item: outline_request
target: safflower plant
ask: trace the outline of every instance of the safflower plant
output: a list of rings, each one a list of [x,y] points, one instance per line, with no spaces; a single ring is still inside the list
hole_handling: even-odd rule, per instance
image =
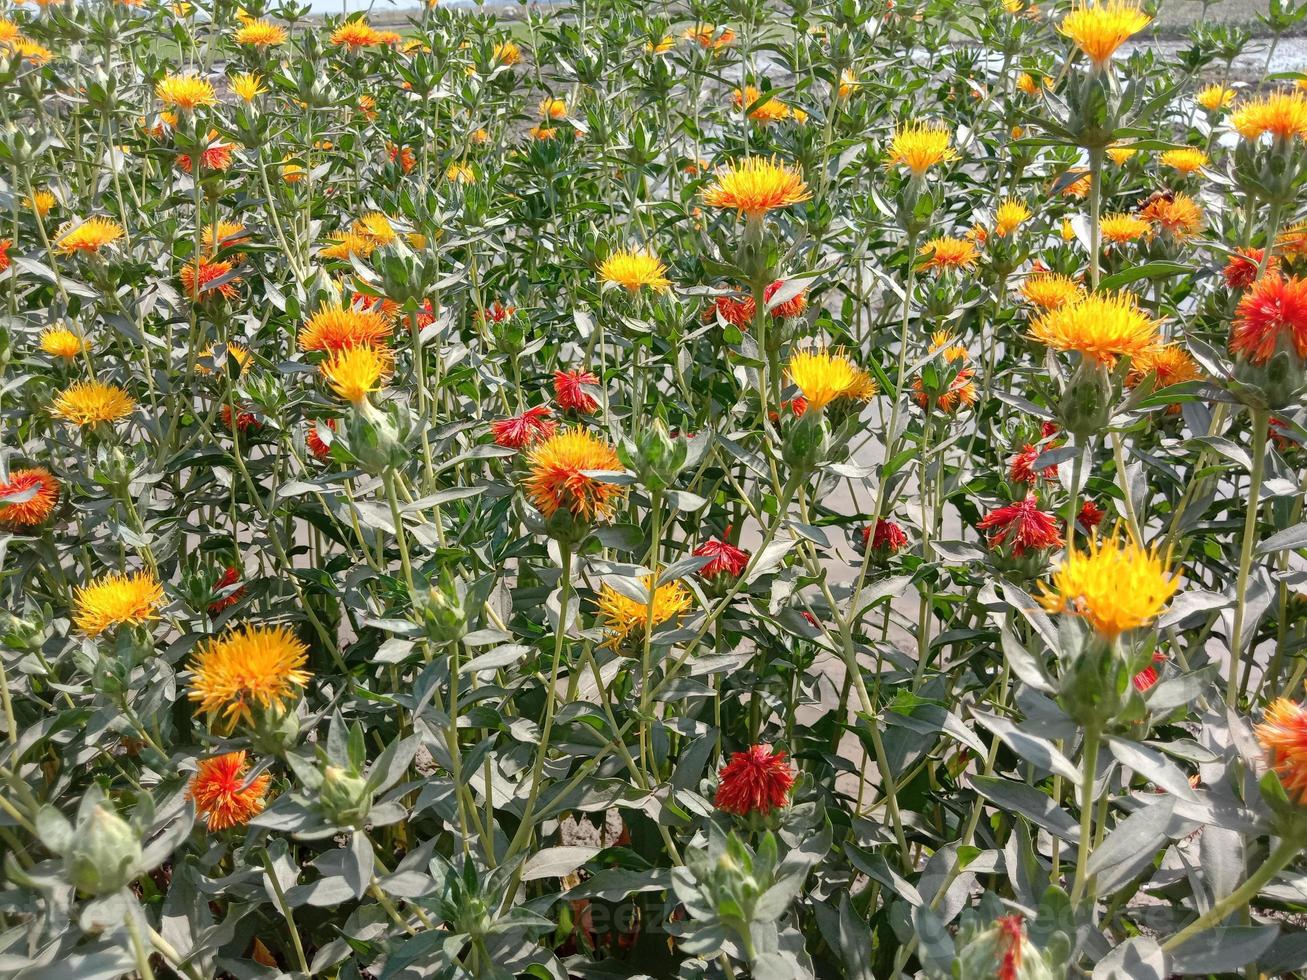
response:
[[[1153,12],[1132,0],[857,0],[652,7],[615,0],[506,11],[420,6],[391,22],[288,5],[100,0],[0,6],[0,824],[0,974],[22,977],[867,977],[1280,976],[1303,972],[1307,824],[1307,452],[1307,76],[1244,77],[1233,70],[1247,33],[1202,23],[1178,45],[1153,46]]]

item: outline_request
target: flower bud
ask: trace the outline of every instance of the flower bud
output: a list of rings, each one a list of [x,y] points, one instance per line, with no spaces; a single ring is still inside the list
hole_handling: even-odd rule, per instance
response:
[[[92,809],[90,815],[79,823],[64,854],[65,871],[71,883],[81,892],[98,896],[111,894],[125,888],[142,870],[143,855],[139,833],[103,801]]]
[[[1059,420],[1065,430],[1079,437],[1102,431],[1110,421],[1113,392],[1112,380],[1105,366],[1089,359],[1082,359],[1079,367],[1063,389],[1059,406]]]
[[[420,622],[433,645],[440,647],[459,641],[467,631],[469,616],[465,592],[459,588],[459,582],[447,572],[443,572],[440,585],[430,587],[426,592],[415,597],[414,605]]]
[[[783,446],[783,460],[797,472],[810,472],[825,458],[829,437],[829,428],[821,412],[810,411],[805,413],[788,430],[785,434]]]
[[[399,403],[391,403],[385,411],[379,411],[364,402],[359,410],[351,414],[347,427],[347,447],[365,471],[375,475],[403,466],[409,458],[408,444],[413,433],[413,421],[407,407]]]
[[[335,825],[362,827],[372,806],[372,791],[368,788],[366,779],[360,774],[330,764],[325,767],[318,803],[324,816]]]
[[[633,439],[623,441],[618,450],[619,458],[624,466],[634,472],[642,485],[651,490],[662,490],[671,485],[684,466],[688,456],[688,440],[672,437],[662,420],[656,420],[653,425],[639,429]]]
[[[997,919],[991,927],[973,936],[959,951],[954,967],[954,976],[962,980],[988,980],[995,977],[1007,977],[1016,980],[1052,980],[1061,974],[1048,960],[1045,952],[1035,947],[1026,936],[1021,915],[1014,914]]]

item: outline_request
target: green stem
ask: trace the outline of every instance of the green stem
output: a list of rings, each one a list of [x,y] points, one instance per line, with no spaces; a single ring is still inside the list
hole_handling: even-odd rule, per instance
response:
[[[1247,588],[1256,536],[1260,502],[1260,491],[1264,473],[1269,413],[1266,409],[1251,409],[1253,425],[1251,452],[1252,464],[1250,484],[1241,546],[1240,561],[1236,586],[1236,602],[1229,654],[1229,669],[1226,694],[1227,705],[1233,707],[1237,698],[1238,670],[1244,644]]]
[[[1088,865],[1093,826],[1094,787],[1100,736],[1097,726],[1086,728],[1083,758],[1080,827],[1080,834],[1073,888],[1070,897],[1074,906],[1085,893],[1088,882]]]

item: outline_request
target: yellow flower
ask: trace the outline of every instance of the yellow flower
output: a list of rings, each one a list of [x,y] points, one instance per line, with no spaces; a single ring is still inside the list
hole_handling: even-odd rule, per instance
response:
[[[838,90],[838,94],[841,99],[847,99],[860,85],[860,80],[858,74],[851,68],[844,68],[841,72]]]
[[[1001,203],[996,212],[995,225],[995,233],[1000,237],[1005,237],[1010,234],[1031,217],[1031,213],[1024,203],[1011,198],[1008,198]]]
[[[1164,166],[1170,167],[1184,174],[1191,174],[1206,166],[1209,162],[1209,158],[1202,150],[1195,147],[1188,147],[1180,149],[1174,149],[1163,152],[1159,158],[1159,162]]]
[[[533,505],[547,518],[551,518],[560,510],[588,519],[608,517],[612,512],[616,502],[625,492],[624,486],[599,480],[586,474],[598,471],[621,471],[623,467],[613,447],[580,428],[559,429],[554,435],[536,443],[527,456],[528,475],[522,487]]]
[[[541,118],[551,120],[561,120],[567,117],[568,109],[565,99],[546,96],[539,102],[538,111]]]
[[[24,197],[22,202],[24,207],[43,217],[54,207],[57,202],[55,195],[46,189],[35,192],[31,197]]]
[[[7,17],[0,17],[0,45],[7,45],[12,43],[21,37],[21,31],[17,24],[11,19]]]
[[[375,46],[383,42],[377,31],[364,20],[349,20],[337,27],[333,32],[330,39],[331,43],[338,46],[345,46],[355,49]]]
[[[356,346],[341,349],[332,353],[330,357],[319,365],[319,372],[339,397],[352,403],[357,407],[365,403],[369,394],[380,389],[382,381],[391,371],[394,357],[387,348],[367,346]]]
[[[216,251],[220,248],[243,244],[250,240],[243,223],[221,220],[215,225],[211,223],[206,225],[202,231],[202,240],[205,250],[211,253]]]
[[[1100,221],[1100,234],[1105,241],[1117,244],[1122,244],[1136,240],[1149,234],[1151,229],[1147,221],[1134,214],[1126,214],[1122,213],[1103,216]]]
[[[1168,571],[1168,560],[1132,541],[1122,546],[1116,534],[1109,539],[1091,541],[1088,551],[1076,550],[1064,557],[1050,584],[1041,584],[1040,602],[1049,613],[1065,612],[1082,617],[1102,636],[1113,639],[1122,633],[1148,624],[1158,615],[1179,586],[1178,578]]]
[[[1307,95],[1299,91],[1279,91],[1244,103],[1231,115],[1230,124],[1245,140],[1254,141],[1269,132],[1278,140],[1301,139],[1307,138]]]
[[[1180,193],[1169,197],[1158,197],[1145,207],[1140,216],[1162,229],[1175,243],[1183,242],[1200,231],[1204,222],[1203,214],[1197,203],[1188,195]]]
[[[1084,291],[1081,285],[1068,276],[1051,273],[1040,273],[1029,276],[1023,283],[1020,291],[1023,297],[1033,305],[1048,310],[1057,309],[1081,297]]]
[[[966,346],[955,343],[956,339],[952,333],[946,330],[940,330],[932,333],[931,342],[929,349],[931,353],[937,353],[943,351],[944,360],[948,363],[966,362],[969,356]]]
[[[911,122],[900,126],[891,142],[887,166],[904,165],[918,178],[924,175],[930,167],[955,159],[957,155],[950,145],[950,136],[946,127],[940,123]]]
[[[1136,296],[1127,292],[1089,294],[1049,311],[1032,325],[1031,338],[1056,350],[1079,352],[1082,357],[1110,366],[1121,356],[1135,357],[1159,344],[1158,324],[1139,308]]]
[[[632,637],[643,639],[647,627],[656,630],[660,625],[676,620],[690,608],[692,594],[678,581],[669,582],[655,588],[655,577],[651,574],[641,578],[645,591],[651,595],[652,603],[640,602],[625,595],[606,583],[602,584],[597,603],[598,610],[607,638],[605,645],[615,649]]]
[[[355,233],[369,238],[379,247],[393,243],[397,239],[397,234],[387,216],[380,212],[371,212],[363,216],[356,221],[353,229]]]
[[[377,246],[376,240],[364,233],[354,230],[332,232],[331,239],[333,244],[322,247],[319,251],[320,257],[348,261],[351,255],[357,255],[363,258],[370,256]]]
[[[226,346],[228,362],[228,368],[234,375],[239,376],[253,361],[253,355],[248,348],[235,342],[229,342]],[[202,362],[197,362],[196,367],[197,374],[211,375],[213,372],[211,368]],[[216,356],[217,345],[211,345],[203,351],[203,356],[211,360]],[[236,369],[230,368],[233,363]]]
[[[322,307],[310,317],[298,335],[298,343],[301,349],[307,352],[320,351],[332,352],[351,347],[384,347],[391,334],[391,326],[385,317],[378,311],[370,309],[359,309],[335,303]]]
[[[101,423],[117,421],[130,415],[135,407],[135,401],[120,387],[96,381],[83,381],[72,384],[57,397],[52,406],[52,414],[82,427],[89,427]]]
[[[157,579],[149,572],[142,571],[134,574],[110,573],[74,591],[74,621],[78,628],[87,635],[94,637],[113,627],[121,625],[141,625],[157,618],[156,608],[163,599],[163,590]]]
[[[21,37],[11,45],[12,51],[25,61],[36,66],[47,64],[53,57],[53,52],[48,48],[26,37]]]
[[[1064,18],[1059,28],[1060,33],[1069,38],[1090,60],[1096,71],[1105,67],[1119,47],[1132,36],[1147,27],[1152,18],[1141,10],[1138,4],[1129,0],[1077,0],[1075,6]]]
[[[451,162],[446,169],[446,178],[451,181],[462,184],[472,184],[476,182],[476,178],[475,173],[469,165],[457,162]]]
[[[60,228],[56,233],[55,249],[60,253],[67,256],[80,252],[90,254],[97,254],[101,248],[111,245],[124,235],[124,229],[110,218],[95,216],[78,223],[69,223]]]
[[[294,160],[290,154],[286,154],[280,167],[280,174],[284,182],[292,184],[300,182],[303,178],[304,174],[304,167]]]
[[[193,111],[198,108],[212,105],[217,102],[215,91],[211,83],[191,73],[169,75],[156,84],[156,94],[164,105],[186,111]]]
[[[1074,225],[1068,218],[1064,218],[1060,226],[1059,235],[1064,242],[1070,242],[1076,239],[1076,234]]]
[[[247,625],[210,639],[201,645],[189,666],[192,673],[188,698],[198,703],[199,710],[233,728],[238,720],[254,723],[252,709],[279,711],[309,682],[310,674],[304,669],[307,659],[307,647],[288,627]]]
[[[1032,76],[1026,72],[1021,72],[1018,76],[1016,82],[1017,89],[1028,96],[1033,97],[1039,93],[1039,88],[1038,84]]]
[[[1197,93],[1196,100],[1200,106],[1210,112],[1218,112],[1230,106],[1235,98],[1235,91],[1218,84],[1210,84]]]
[[[675,47],[675,39],[670,35],[665,35],[656,41],[650,40],[645,42],[644,49],[647,54],[661,54],[671,50]]]
[[[776,158],[750,157],[718,170],[713,183],[704,194],[704,201],[708,206],[737,211],[752,219],[760,218],[771,210],[790,206],[810,199],[811,195],[800,173],[782,164]]]
[[[39,339],[41,350],[52,356],[67,360],[71,360],[88,348],[86,340],[63,325],[58,325],[43,329]]]
[[[748,117],[762,125],[768,125],[785,119],[791,114],[788,106],[769,92],[767,101],[748,112]],[[732,102],[737,109],[746,110],[765,95],[755,86],[746,86],[743,90],[736,88],[733,93]]]
[[[632,293],[638,292],[642,287],[648,287],[657,293],[665,292],[671,284],[665,275],[667,268],[652,252],[646,250],[621,248],[611,253],[599,266],[598,275],[605,284],[619,285]]]
[[[1106,148],[1107,156],[1118,166],[1122,166],[1138,152],[1137,148],[1128,145],[1116,144],[1112,144]]]
[[[919,248],[919,254],[928,257],[918,266],[920,270],[955,268],[965,269],[974,266],[979,256],[977,246],[973,240],[946,236],[941,236],[929,240]]]
[[[268,91],[264,85],[261,77],[256,73],[242,73],[231,76],[230,81],[231,88],[239,98],[248,103]]]
[[[286,30],[282,27],[260,19],[247,22],[237,30],[233,38],[235,42],[240,45],[262,48],[274,47],[285,43],[287,36]]]
[[[510,66],[518,64],[522,58],[520,46],[511,41],[506,41],[495,46],[492,56],[492,60],[502,65]]]
[[[876,393],[876,387],[870,376],[840,352],[831,353],[825,349],[794,352],[787,367],[787,374],[790,380],[800,390],[810,409],[819,410],[838,398],[866,401]]]

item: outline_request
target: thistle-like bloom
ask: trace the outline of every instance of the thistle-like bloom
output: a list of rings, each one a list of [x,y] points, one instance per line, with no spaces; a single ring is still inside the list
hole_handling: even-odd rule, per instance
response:
[[[330,454],[330,445],[319,436],[316,422],[310,421],[306,437],[306,445],[316,459],[326,459]],[[332,418],[322,420],[324,427],[332,432],[336,432],[336,420]]]
[[[24,207],[43,217],[49,213],[58,202],[54,194],[47,190],[38,190],[30,197],[24,197],[22,203]]]
[[[913,400],[924,409],[932,405],[945,414],[951,414],[960,409],[970,407],[976,403],[977,397],[974,368],[962,367],[952,378],[943,390],[927,391],[924,378],[919,375],[913,380]]]
[[[521,449],[554,435],[558,424],[551,416],[551,409],[546,405],[538,405],[518,415],[491,422],[490,429],[496,444],[505,448]]]
[[[1120,356],[1136,357],[1145,351],[1157,346],[1159,341],[1158,324],[1139,308],[1137,300],[1133,294],[1123,292],[1090,294],[1046,313],[1033,324],[1030,335],[1035,340],[1057,350],[1078,352],[1083,357],[1111,367]]]
[[[390,323],[380,310],[353,308],[336,303],[321,308],[312,315],[299,332],[298,343],[300,349],[307,352],[318,351],[334,352],[353,347],[383,347],[390,338],[392,332]]]
[[[65,326],[58,325],[43,329],[40,335],[39,341],[42,351],[52,356],[71,361],[89,347],[87,340]]]
[[[55,249],[62,255],[69,256],[77,253],[96,254],[103,248],[113,244],[124,235],[123,227],[107,217],[95,216],[76,224],[70,223],[60,228],[56,233]]]
[[[1100,221],[1100,234],[1105,241],[1115,244],[1125,244],[1147,236],[1152,231],[1148,221],[1136,215],[1120,213],[1103,216]]]
[[[89,636],[97,636],[111,628],[122,625],[141,625],[157,618],[156,609],[163,599],[163,589],[152,573],[142,571],[133,574],[109,573],[86,586],[77,588],[74,594],[74,622],[79,629]]]
[[[870,524],[862,529],[863,547],[871,546],[872,551],[884,557],[892,556],[907,547],[909,543],[906,533],[896,522],[882,518],[877,518],[874,533]]]
[[[1028,96],[1033,97],[1039,94],[1039,85],[1029,73],[1025,72],[1020,72],[1017,77],[1016,82],[1016,88],[1024,94]]]
[[[605,645],[616,649],[630,638],[644,638],[646,625],[653,631],[661,625],[678,619],[691,606],[691,595],[679,581],[668,582],[654,589],[655,578],[652,574],[644,577],[641,582],[652,597],[652,617],[649,604],[628,597],[606,583],[602,585],[597,602],[598,613],[607,637]]]
[[[1151,23],[1151,17],[1142,11],[1137,3],[1126,0],[1079,0],[1058,26],[1060,33],[1067,37],[1087,56],[1096,70],[1104,68],[1121,45]]]
[[[1286,277],[1278,273],[1267,273],[1256,281],[1239,302],[1229,344],[1231,353],[1245,358],[1254,365],[1263,365],[1269,360],[1282,340],[1291,345],[1300,358],[1307,358],[1307,280],[1294,276]]]
[[[750,554],[724,540],[724,536],[729,536],[731,529],[728,525],[722,538],[713,537],[692,552],[695,557],[708,557],[712,559],[699,570],[699,577],[711,580],[723,575],[727,575],[734,578],[742,574],[749,562]]]
[[[351,256],[369,257],[378,245],[371,236],[352,230],[344,230],[331,233],[330,237],[332,244],[321,247],[318,252],[321,257],[348,262]]]
[[[450,163],[446,169],[446,179],[452,182],[466,185],[476,183],[476,177],[475,172],[470,165],[455,161]]]
[[[1027,552],[1057,547],[1061,539],[1058,523],[1055,517],[1040,510],[1038,500],[1033,493],[1024,499],[996,509],[980,521],[977,526],[980,530],[989,532],[988,545],[992,551],[1007,545],[1011,546],[1011,556],[1019,558]]]
[[[860,86],[860,79],[858,74],[853,68],[844,68],[841,72],[838,88],[838,95],[840,99],[846,99],[856,91]]]
[[[755,813],[765,815],[788,804],[796,776],[783,751],[774,751],[767,745],[755,745],[743,752],[736,752],[718,774],[719,783],[713,804],[720,810],[739,816],[748,816]]]
[[[1196,362],[1184,347],[1176,343],[1170,343],[1142,353],[1138,358],[1132,361],[1130,374],[1126,383],[1132,388],[1150,376],[1155,377],[1157,389],[1164,388],[1201,378],[1202,374]]]
[[[784,280],[776,280],[766,286],[763,293],[764,304],[771,306],[769,310],[772,316],[780,318],[792,318],[801,316],[807,308],[807,296],[806,291],[801,291],[790,298],[773,306],[770,305],[772,299],[786,284]]]
[[[492,54],[492,60],[500,65],[510,66],[518,64],[522,58],[520,46],[510,40],[496,45]]]
[[[1169,167],[1187,175],[1195,172],[1208,165],[1209,161],[1207,154],[1197,147],[1184,147],[1186,148],[1168,150],[1162,153],[1159,158],[1159,163],[1164,166]]]
[[[253,102],[259,95],[264,94],[268,91],[261,77],[256,73],[239,73],[230,77],[230,85],[233,92],[243,101],[247,103]]]
[[[1236,94],[1233,90],[1216,83],[1207,86],[1200,90],[1195,97],[1198,104],[1208,111],[1213,113],[1221,111],[1230,106],[1233,102]]]
[[[603,283],[621,286],[633,294],[646,287],[658,293],[664,292],[672,285],[665,275],[667,267],[649,250],[621,248],[611,253],[599,266],[598,275]]]
[[[1077,518],[1077,523],[1085,533],[1092,534],[1106,515],[1104,510],[1091,500],[1086,500],[1083,505]]]
[[[1286,698],[1278,698],[1267,707],[1262,723],[1254,727],[1255,737],[1267,753],[1270,766],[1277,772],[1286,791],[1297,803],[1307,805],[1307,708]]]
[[[1039,601],[1049,613],[1064,612],[1082,617],[1102,636],[1112,639],[1124,632],[1144,626],[1153,621],[1179,587],[1179,579],[1168,570],[1168,560],[1132,541],[1122,544],[1114,534],[1109,540],[1091,540],[1088,551],[1074,550],[1064,557],[1050,584],[1042,584]]]
[[[749,157],[717,170],[712,184],[704,193],[703,200],[708,206],[735,211],[751,219],[759,219],[769,211],[790,206],[809,200],[811,195],[800,172],[783,164],[776,158]]]
[[[380,36],[379,32],[365,21],[356,19],[347,21],[336,28],[329,39],[333,45],[341,46],[356,50],[375,46],[383,43],[384,39]]]
[[[1114,144],[1106,147],[1106,152],[1108,156],[1115,165],[1120,166],[1124,165],[1127,161],[1134,157],[1138,152],[1137,148],[1129,145]]]
[[[1033,484],[1040,478],[1048,480],[1055,479],[1057,474],[1057,465],[1044,466],[1036,473],[1034,467],[1036,460],[1045,452],[1055,447],[1056,443],[1044,447],[1028,443],[1010,460],[1008,475],[1011,481],[1019,483]]]
[[[337,396],[352,403],[357,407],[365,403],[369,394],[380,389],[383,379],[389,375],[393,366],[393,355],[388,348],[369,346],[352,346],[333,351],[328,359],[319,364],[319,371]]]
[[[233,161],[233,145],[219,141],[217,130],[209,130],[199,156],[201,170],[220,172],[230,168]],[[179,153],[176,161],[179,168],[188,174],[192,172],[194,164],[191,154]]]
[[[565,100],[561,98],[546,96],[540,102],[538,106],[538,113],[542,119],[555,120],[561,120],[567,118],[568,108]]]
[[[1031,212],[1023,202],[1009,198],[1002,202],[996,211],[995,220],[995,234],[999,237],[1005,237],[1010,234],[1031,217]]]
[[[1132,685],[1141,693],[1145,693],[1157,684],[1160,677],[1159,666],[1165,663],[1166,657],[1159,651],[1155,651],[1153,655],[1154,662],[1132,677]]]
[[[207,605],[208,615],[215,616],[234,605],[245,595],[246,589],[244,585],[231,589],[240,582],[240,569],[235,566],[227,566],[222,574],[213,584],[212,591],[217,597]]]
[[[973,239],[939,236],[929,240],[919,248],[919,254],[926,258],[918,266],[919,270],[969,269],[974,266],[979,257],[979,252]]]
[[[785,103],[770,93],[766,93],[770,96],[767,101],[758,106],[748,113],[749,118],[761,125],[768,125],[782,121],[790,116],[790,109]],[[742,112],[763,98],[764,93],[754,86],[746,86],[742,89],[736,87],[732,96],[732,104]]]
[[[239,45],[254,47],[264,49],[284,44],[287,39],[287,31],[282,27],[261,19],[257,19],[247,22],[236,31],[233,40]]]
[[[887,166],[903,165],[907,167],[914,177],[921,178],[931,167],[957,158],[957,153],[950,145],[950,133],[943,123],[912,122],[900,126],[891,142]]]
[[[1244,289],[1251,285],[1258,277],[1266,250],[1259,248],[1251,248],[1247,250],[1233,253],[1229,257],[1222,273],[1226,285],[1230,290]],[[1278,271],[1278,257],[1273,255],[1266,261],[1266,271]]]
[[[202,242],[205,250],[211,253],[220,249],[248,243],[251,239],[242,223],[222,220],[215,224],[209,223],[202,229]]]
[[[398,236],[389,218],[381,212],[371,212],[359,218],[355,223],[353,229],[355,233],[365,236],[370,239],[379,247],[393,243]]]
[[[524,488],[533,505],[548,519],[561,509],[588,519],[608,516],[626,488],[616,484],[601,481],[585,474],[592,471],[620,471],[622,466],[614,449],[583,429],[572,428],[561,430],[532,447],[527,458],[528,476],[524,483]]]
[[[742,330],[747,330],[755,316],[755,305],[752,297],[717,296],[703,311],[702,318],[705,323],[716,322],[717,318]]]
[[[1067,276],[1053,273],[1040,273],[1029,276],[1023,283],[1020,292],[1024,299],[1033,305],[1045,310],[1056,310],[1083,297],[1084,289],[1079,283]]]
[[[195,302],[210,298],[221,297],[230,300],[237,299],[240,277],[228,278],[224,281],[213,284],[227,276],[234,269],[234,263],[227,260],[210,261],[202,259],[198,264],[198,270],[195,263],[188,263],[181,269],[179,275],[185,294]]]
[[[796,351],[787,367],[787,374],[791,382],[799,388],[810,408],[820,410],[838,398],[847,398],[859,401],[869,400],[876,392],[876,385],[869,375],[841,353],[822,350]]]
[[[1235,110],[1230,119],[1230,124],[1246,141],[1254,141],[1269,132],[1276,140],[1307,139],[1307,94],[1296,90],[1274,92],[1248,101]]]
[[[555,399],[560,409],[585,414],[593,413],[599,406],[599,402],[584,389],[588,386],[595,387],[600,386],[600,379],[591,372],[581,369],[574,369],[566,371],[555,371],[553,381]]]
[[[1170,237],[1174,242],[1179,243],[1191,238],[1202,229],[1204,222],[1203,212],[1196,202],[1187,194],[1176,194],[1172,197],[1158,197],[1150,203],[1140,212],[1141,216],[1154,224]]]
[[[135,407],[135,401],[120,387],[95,381],[73,383],[55,399],[51,411],[55,416],[83,427],[89,427],[97,424],[117,421],[130,415]]]
[[[287,627],[246,624],[202,643],[189,666],[192,676],[188,698],[197,703],[200,711],[232,728],[240,719],[253,724],[253,709],[279,710],[295,697],[311,676],[304,668],[307,658],[307,646]]]
[[[250,781],[247,777],[249,767],[246,760],[247,754],[242,750],[203,760],[199,764],[187,790],[187,797],[195,803],[196,809],[210,831],[218,831],[246,824],[253,817],[262,812],[271,778],[265,771]]]
[[[46,521],[58,503],[61,488],[58,480],[46,468],[35,468],[17,469],[10,472],[8,481],[0,481],[0,526],[14,528],[38,526]],[[24,500],[10,501],[5,498],[24,496],[32,494]]]
[[[215,104],[217,100],[215,91],[211,83],[193,73],[169,74],[156,84],[156,95],[165,106],[187,112]]]

